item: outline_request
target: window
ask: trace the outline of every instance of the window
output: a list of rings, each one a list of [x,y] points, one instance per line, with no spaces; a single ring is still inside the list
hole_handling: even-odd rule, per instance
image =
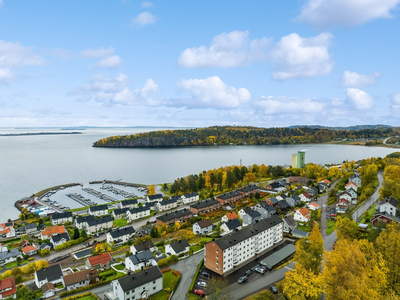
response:
[[[217,265],[216,270],[218,270],[218,266]]]
[[[153,281],[153,283],[154,285],[156,281]]]
[[[157,289],[155,288],[157,287],[153,287],[153,290]]]
[[[218,253],[218,250],[216,250],[216,253]]]

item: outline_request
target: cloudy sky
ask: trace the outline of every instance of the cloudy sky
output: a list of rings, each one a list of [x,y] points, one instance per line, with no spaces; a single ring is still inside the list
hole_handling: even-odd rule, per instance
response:
[[[399,56],[400,0],[364,0],[206,1],[165,1],[107,0],[64,1],[0,0],[0,127],[43,126],[168,126],[251,125],[264,127],[315,124],[331,126],[344,126],[360,124],[378,124],[399,125],[400,99],[400,61]]]

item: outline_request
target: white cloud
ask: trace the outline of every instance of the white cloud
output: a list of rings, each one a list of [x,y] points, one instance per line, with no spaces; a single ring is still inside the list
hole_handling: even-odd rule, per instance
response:
[[[296,78],[311,77],[330,74],[334,66],[334,63],[328,50],[333,35],[329,33],[322,33],[314,37],[308,38],[301,38],[297,33],[293,33],[283,37],[270,52],[270,59],[276,63],[275,70],[273,73],[273,79],[278,80],[283,80]]]
[[[41,57],[37,55],[33,52],[33,47],[26,47],[22,45],[18,42],[12,43],[14,42],[8,42],[0,39],[0,68],[5,67],[16,67],[30,65],[40,65],[44,64],[45,60]]]
[[[151,2],[149,1],[143,1],[141,4],[142,7],[145,8],[151,8],[155,5]]]
[[[397,114],[400,110],[400,93],[398,93],[393,95],[392,94],[391,101],[391,110],[396,111]]]
[[[222,33],[213,38],[212,44],[209,48],[205,46],[196,47],[192,48],[188,48],[181,53],[178,59],[178,64],[180,67],[195,68],[218,67],[228,68],[251,64],[253,61],[266,59],[265,52],[269,47],[271,43],[271,39],[266,38],[250,40],[248,31],[234,31],[227,33]]]
[[[337,26],[351,26],[360,25],[377,18],[390,18],[391,16],[390,12],[396,9],[400,1],[400,0],[308,0],[302,8],[299,16],[293,20],[306,23],[317,28],[327,28]]]
[[[255,107],[262,111],[266,115],[295,115],[303,113],[310,114],[321,114],[326,106],[330,103],[329,102],[310,99],[289,98],[284,96],[277,96],[279,97],[268,96],[266,97],[262,96],[259,101],[255,102]]]
[[[106,48],[100,47],[102,48],[94,49],[86,49],[82,50],[79,54],[79,56],[86,58],[96,59],[100,59],[105,57],[110,56],[114,54],[114,48],[112,47]]]
[[[14,72],[7,68],[0,68],[0,84],[2,83],[6,83],[11,82],[14,78]]]
[[[365,92],[356,88],[349,88],[346,90],[346,94],[348,99],[354,108],[358,110],[367,110],[373,108],[374,102],[374,98]]]
[[[184,91],[188,91],[192,94],[192,98],[188,99],[176,100],[172,103],[169,104],[172,106],[184,106],[190,108],[205,108],[228,109],[237,108],[240,104],[248,102],[251,98],[251,93],[245,88],[228,87],[218,76],[214,76],[203,79],[195,79],[183,80],[178,83],[178,87]]]
[[[50,55],[55,57],[58,58],[64,59],[68,59],[75,56],[76,54],[75,55],[72,51],[65,49],[59,48],[55,48],[47,51]]]
[[[380,77],[380,73],[379,72],[375,72],[374,74],[367,75],[359,74],[355,72],[345,71],[342,77],[341,85],[344,87],[359,87],[371,85],[375,85],[376,83],[376,79]]]
[[[156,17],[149,12],[145,12],[138,14],[136,17],[131,20],[133,26],[138,27],[142,27],[149,24],[154,24],[156,21]]]
[[[101,68],[115,68],[120,67],[123,63],[122,59],[117,55],[113,55],[113,56],[103,58],[92,66],[90,67]]]

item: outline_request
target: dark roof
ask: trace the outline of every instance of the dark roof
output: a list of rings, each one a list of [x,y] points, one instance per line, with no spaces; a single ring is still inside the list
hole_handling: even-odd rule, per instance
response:
[[[160,205],[166,205],[174,203],[178,201],[178,199],[176,199],[170,198],[170,199],[158,202]]]
[[[60,219],[73,217],[73,216],[72,212],[64,212],[62,213],[55,213],[51,215],[52,220],[55,220]]]
[[[200,201],[190,206],[191,207],[197,209],[199,209],[215,205],[217,204],[218,205],[220,204],[217,200],[213,199],[206,199],[208,200]]]
[[[301,201],[301,197],[300,199],[299,195],[295,195],[291,197],[296,201]]]
[[[151,240],[147,240],[143,242],[138,244],[133,245],[133,246],[136,250],[138,252],[143,251],[147,249],[149,249],[153,247],[154,247],[154,245],[152,241]]]
[[[199,195],[198,192],[195,192],[191,193],[183,195],[183,196],[187,198],[197,196]]]
[[[355,174],[351,176],[350,179],[360,178],[361,177],[357,174]]]
[[[41,269],[41,270],[36,271],[36,275],[38,279],[38,281],[41,281],[47,278],[48,281],[52,281],[61,278],[59,277],[63,277],[62,269],[60,264],[56,264],[58,265],[49,266],[51,267]]]
[[[146,249],[147,250],[141,251],[141,252],[131,256],[129,256],[129,258],[135,266],[136,264],[142,263],[146,264],[152,259],[154,259],[154,257],[150,250]]]
[[[261,214],[257,211],[253,211],[253,210],[247,214],[252,218],[262,217],[261,216]]]
[[[388,203],[392,205],[397,208],[398,206],[398,200],[390,196],[385,198],[382,201],[382,203]]]
[[[173,196],[169,199],[176,199],[174,200],[178,201],[182,199],[182,196],[178,195],[180,196]]]
[[[132,205],[133,203],[133,205],[138,203],[138,200],[136,199],[132,199],[128,200],[125,200],[120,202],[122,206]]]
[[[164,222],[172,220],[176,218],[180,218],[189,215],[193,214],[192,213],[189,209],[181,209],[183,210],[178,210],[173,212],[167,213],[158,217],[157,216],[157,220]]]
[[[296,234],[299,235],[306,237],[310,234],[308,232],[297,229],[293,229],[292,232],[292,234]]]
[[[143,206],[150,207],[151,207],[157,204],[159,202],[157,201],[153,201],[149,202],[145,202]]]
[[[242,195],[242,194],[236,191],[230,191],[232,192],[225,193],[218,196],[215,198],[224,199],[222,200],[228,199],[234,197],[239,197],[237,196],[241,197]]]
[[[119,208],[121,209],[116,209],[113,211],[114,215],[126,214],[125,213],[130,209],[128,208]]]
[[[281,209],[288,208],[291,206],[284,200],[283,201],[279,201],[277,205],[279,205],[279,206]]]
[[[183,240],[176,241],[170,244],[170,245],[176,253],[179,253],[185,250],[186,247],[190,247],[190,245],[186,239],[181,239]]]
[[[43,243],[38,247],[42,250],[45,249],[47,247],[52,248],[52,245],[50,244]]]
[[[288,197],[288,196],[284,194],[283,194],[279,196],[283,199],[289,198]]]
[[[34,223],[27,224],[25,225],[25,229],[28,229],[37,228],[37,226],[36,222],[32,222]]]
[[[298,224],[297,223],[291,215],[286,215],[288,216],[285,216],[283,220],[284,220],[286,224],[290,227],[294,227]]]
[[[82,223],[92,220],[93,220],[96,218],[92,215],[89,216],[81,217],[76,218],[76,223]]]
[[[278,203],[278,199],[275,197],[273,197],[268,200],[270,200],[272,204],[274,204]]]
[[[213,225],[211,221],[212,220],[206,219],[199,221],[196,223],[198,224],[200,228],[205,228]]]
[[[78,259],[79,259],[86,256],[90,256],[91,254],[91,249],[89,249],[91,248],[87,249],[73,253]]]
[[[9,258],[16,257],[19,255],[20,255],[20,253],[18,249],[19,248],[16,248],[9,250],[5,252],[1,252],[0,255],[0,261],[3,261]]]
[[[156,194],[154,195],[149,195],[148,198],[150,201],[153,200],[159,199],[161,198],[162,200],[163,196],[162,194]]]
[[[275,207],[271,205],[266,204],[268,205],[264,206],[264,209],[267,211],[275,211]]]
[[[135,233],[135,229],[131,226],[115,230],[111,232],[110,233],[110,234],[113,239],[129,234],[133,234]]]
[[[150,210],[150,207],[148,206],[140,206],[142,207],[134,208],[128,211],[132,214],[136,214],[136,213],[145,211]]]
[[[89,207],[89,211],[93,212],[95,211],[108,210],[108,206],[106,203],[105,205],[93,206]]]
[[[146,269],[130,275],[118,279],[118,281],[121,287],[124,292],[130,291],[139,287],[145,284],[156,280],[163,277],[163,275],[157,266],[153,266],[151,267]]]
[[[233,230],[241,226],[242,226],[242,225],[238,219],[232,219],[234,220],[229,220],[226,222],[225,223],[229,230]]]
[[[53,235],[51,238],[54,243],[58,243],[60,241],[64,238],[67,241],[71,240],[70,239],[69,234],[65,232],[66,233],[56,234],[58,235]]]
[[[275,215],[269,218],[261,220],[260,221],[245,227],[242,229],[229,234],[219,239],[214,242],[209,243],[216,243],[220,248],[220,249],[224,250],[237,244],[274,226],[283,222],[279,217]]]
[[[104,217],[92,220],[90,220],[87,222],[88,226],[93,226],[105,223],[112,222],[113,220],[114,219],[110,216],[106,216]]]
[[[246,207],[242,209],[244,210],[243,211],[247,214],[251,212],[252,211],[254,210],[250,207]]]
[[[243,188],[237,190],[237,191],[246,193],[249,192],[256,190],[258,190],[261,188],[255,185],[250,185],[248,186],[247,186]]]
[[[278,187],[283,187],[280,182],[273,182],[268,185],[273,189],[280,188]]]

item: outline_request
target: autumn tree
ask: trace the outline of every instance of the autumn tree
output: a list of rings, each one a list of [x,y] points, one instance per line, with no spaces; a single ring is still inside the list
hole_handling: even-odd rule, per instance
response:
[[[353,221],[347,218],[337,217],[337,220],[335,224],[335,227],[338,239],[349,239],[353,240],[358,238],[358,233],[359,233],[357,224]]]
[[[148,185],[148,195],[154,195],[155,193],[155,189],[154,185],[150,185],[149,187]]]
[[[247,172],[243,178],[243,181],[247,182],[245,183],[255,182],[256,180],[257,179],[255,174],[251,172],[251,173],[249,172],[248,174]]]
[[[297,263],[295,268],[292,272],[287,272],[285,280],[283,287],[285,292],[289,299],[294,300],[315,300],[319,299],[323,291],[322,286],[322,275],[317,272],[317,273],[310,269],[305,268],[305,267],[298,263]]]
[[[40,261],[36,261],[35,268],[36,266],[36,270],[42,270],[40,269],[46,268],[48,267],[48,263],[47,260],[38,260]]]
[[[320,265],[322,260],[322,256],[324,252],[323,241],[320,231],[320,229],[318,226],[314,226],[310,234],[307,238],[301,239],[297,242],[296,246],[296,250],[295,259],[298,265],[302,266],[306,271],[310,270],[316,274],[318,274],[320,269]]]
[[[180,222],[176,221],[174,224],[174,228],[177,232],[181,227],[181,226]]]
[[[226,288],[228,284],[226,280],[220,277],[213,277],[208,283],[207,290],[207,294],[208,298],[206,299],[215,300],[228,300],[233,298],[229,293]]]

